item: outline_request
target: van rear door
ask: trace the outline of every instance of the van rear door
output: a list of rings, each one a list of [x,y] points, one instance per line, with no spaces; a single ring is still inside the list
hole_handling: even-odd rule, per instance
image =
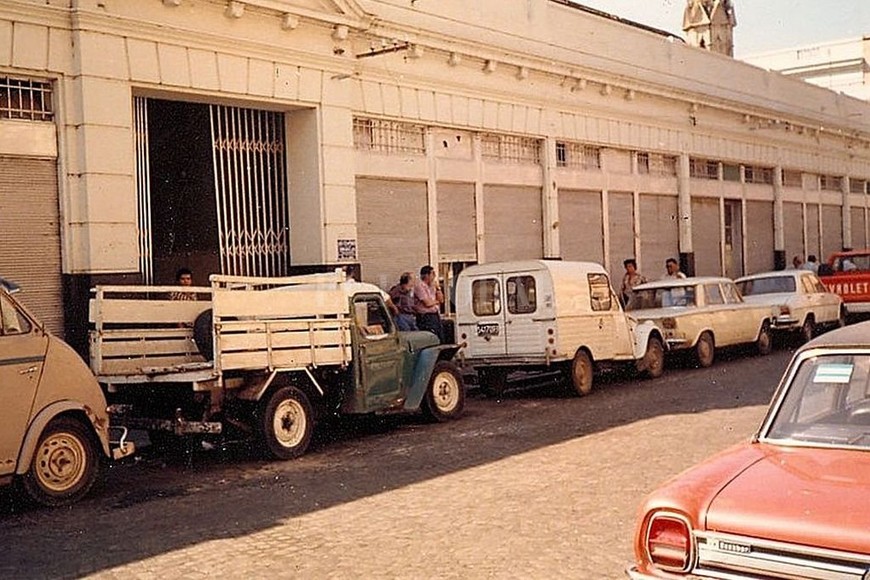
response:
[[[506,334],[504,314],[504,289],[501,275],[496,274],[479,276],[470,281],[471,304],[462,306],[463,312],[459,320],[458,336],[465,335],[465,340],[468,344],[466,351],[470,358],[480,358],[504,356],[507,352],[506,347]]]
[[[552,291],[547,291],[552,285],[543,271],[532,271],[534,272],[510,273],[503,276],[506,300],[505,319],[507,354],[512,355],[532,355],[541,356],[545,354],[547,349],[547,329],[555,327]]]

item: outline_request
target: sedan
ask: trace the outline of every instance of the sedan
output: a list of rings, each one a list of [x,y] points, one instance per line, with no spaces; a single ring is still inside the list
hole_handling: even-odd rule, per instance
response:
[[[636,561],[627,571],[631,579],[685,578],[770,579],[868,579],[870,572],[870,400],[870,322],[830,332],[803,346],[793,357],[762,424],[751,440],[720,453],[670,480],[647,498],[641,508],[634,541]]]
[[[766,305],[773,308],[772,326],[775,331],[799,332],[804,342],[811,340],[820,329],[845,325],[845,312],[842,299],[838,295],[828,291],[815,274],[808,270],[786,270],[782,271],[768,272],[737,278],[736,283],[746,303]]]
[[[669,279],[638,285],[634,289],[626,310],[639,321],[652,321],[660,328],[670,349],[692,351],[700,367],[707,367],[713,364],[716,347],[755,343],[760,354],[769,354],[771,347],[771,310],[769,306],[746,303],[733,281],[723,277],[694,277],[681,279]]]

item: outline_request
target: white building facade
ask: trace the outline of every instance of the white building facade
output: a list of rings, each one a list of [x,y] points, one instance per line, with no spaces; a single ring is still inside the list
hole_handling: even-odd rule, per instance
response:
[[[870,163],[870,105],[587,11],[564,0],[415,0],[6,0],[0,8],[0,273],[21,282],[36,312],[78,344],[86,327],[87,288],[99,282],[171,283],[176,267],[191,266],[200,285],[210,272],[275,275],[310,265],[359,263],[363,279],[389,288],[402,272],[432,263],[448,278],[467,263],[539,257],[602,262],[618,280],[624,258],[636,256],[642,273],[658,278],[668,257],[679,257],[689,273],[739,275],[783,266],[789,257],[867,245]]]

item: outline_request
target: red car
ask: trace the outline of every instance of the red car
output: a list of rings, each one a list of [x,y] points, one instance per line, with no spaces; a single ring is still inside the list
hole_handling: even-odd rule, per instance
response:
[[[870,580],[870,321],[831,332],[808,343],[795,354],[772,401],[764,422],[750,441],[727,450],[678,475],[648,497],[642,506],[634,543],[636,562],[627,572],[631,579],[677,578],[762,579],[841,579]]]

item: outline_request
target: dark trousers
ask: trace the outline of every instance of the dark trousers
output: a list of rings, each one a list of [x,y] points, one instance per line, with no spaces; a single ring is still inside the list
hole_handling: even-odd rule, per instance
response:
[[[424,313],[422,314],[417,314],[417,325],[419,329],[429,331],[436,335],[441,343],[444,343],[443,331],[440,314],[436,313]]]

